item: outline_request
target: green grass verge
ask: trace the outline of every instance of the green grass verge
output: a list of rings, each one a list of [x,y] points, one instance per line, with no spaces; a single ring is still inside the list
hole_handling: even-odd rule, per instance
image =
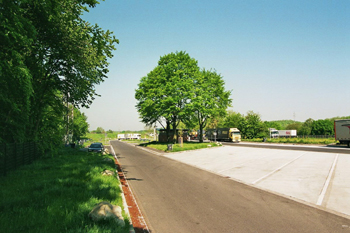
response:
[[[108,162],[102,159],[107,157],[113,159],[113,155],[102,155],[98,153],[90,153],[69,148],[60,148],[57,156],[53,157],[44,157],[29,165],[24,166],[17,170],[9,173],[5,176],[0,177],[0,185],[1,189],[0,196],[0,232],[24,232],[29,233],[48,232],[52,233],[67,232],[77,233],[84,232],[95,233],[104,232],[129,232],[129,218],[123,213],[126,225],[122,227],[117,226],[114,221],[107,221],[95,223],[88,218],[88,214],[96,204],[102,201],[108,201],[112,204],[122,206],[121,192],[118,179],[114,176],[102,176],[101,172],[106,169],[115,171],[115,166],[113,160]]]
[[[180,144],[173,144],[173,149],[170,151],[166,150],[168,149],[168,144],[170,143],[163,143],[152,141],[154,142],[144,143],[140,144],[140,146],[143,146],[152,148],[163,151],[170,152],[176,152],[189,150],[204,149],[202,148],[216,147],[221,145],[222,144],[212,143],[208,143],[188,142],[184,142],[182,147],[181,148]]]
[[[304,144],[319,144],[324,145],[333,144],[337,142],[334,138],[274,138],[270,139],[268,138],[267,137],[266,142],[271,143],[285,143]],[[242,141],[258,142],[262,142],[264,140],[261,138],[257,138],[255,139],[242,139]]]

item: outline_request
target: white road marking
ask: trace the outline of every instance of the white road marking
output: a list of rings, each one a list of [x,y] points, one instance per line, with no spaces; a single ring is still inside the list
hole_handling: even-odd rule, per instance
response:
[[[303,154],[294,159],[295,160],[290,161],[283,165],[273,171],[262,177],[258,179],[251,183],[253,184],[253,185],[270,176],[280,170],[288,165],[301,157],[307,153],[303,153]]]
[[[332,177],[333,173],[335,169],[336,164],[338,159],[339,154],[336,154],[336,156],[334,160],[333,164],[329,173],[326,181],[322,191],[320,195],[316,204],[317,205],[322,205],[323,200],[325,196]]]

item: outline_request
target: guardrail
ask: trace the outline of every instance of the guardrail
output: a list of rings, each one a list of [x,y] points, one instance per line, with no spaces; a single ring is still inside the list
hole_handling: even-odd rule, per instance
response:
[[[24,143],[1,144],[0,145],[0,176],[6,176],[6,174],[10,171],[16,170],[18,168],[24,165],[29,164],[33,161],[40,157],[40,153],[38,149],[37,144],[33,142],[28,142]]]

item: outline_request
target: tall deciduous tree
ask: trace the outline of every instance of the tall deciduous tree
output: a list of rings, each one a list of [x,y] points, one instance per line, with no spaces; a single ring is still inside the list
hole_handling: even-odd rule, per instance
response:
[[[64,107],[67,102],[77,106],[88,106],[97,94],[94,87],[107,78],[108,66],[107,59],[111,57],[114,46],[119,41],[108,31],[104,31],[96,25],[91,25],[80,17],[84,12],[88,11],[88,7],[94,7],[99,3],[95,0],[22,0],[17,1],[3,0],[0,4],[0,37],[1,41],[0,48],[0,98],[5,107],[1,114],[4,120],[0,124],[1,136],[0,141],[9,142],[22,141],[26,138],[44,140],[43,130],[52,124],[48,121],[54,116],[61,119],[64,112]],[[57,130],[56,134],[61,136],[61,131]]]
[[[174,134],[178,125],[191,111],[189,104],[193,95],[193,87],[195,83],[195,79],[199,72],[199,68],[196,60],[190,57],[187,53],[180,51],[181,52],[172,53],[162,56],[159,61],[157,67],[146,76],[142,78],[135,93],[135,97],[138,102],[136,106],[142,121],[143,122],[149,125],[159,122],[167,132],[168,140],[172,140],[169,136],[169,132],[172,127]]]
[[[203,140],[203,130],[206,126],[210,118],[222,117],[226,115],[226,111],[227,107],[231,104],[232,100],[230,98],[231,91],[225,91],[224,85],[224,81],[222,76],[213,71],[203,69],[196,77],[194,81],[194,85],[192,95],[190,102],[191,112],[187,115],[190,119],[193,118],[199,126],[200,131],[199,136],[201,143]]]

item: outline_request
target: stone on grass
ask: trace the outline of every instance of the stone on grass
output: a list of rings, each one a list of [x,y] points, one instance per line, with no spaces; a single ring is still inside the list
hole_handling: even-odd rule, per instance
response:
[[[113,176],[114,174],[114,172],[109,170],[104,170],[102,173],[102,175],[107,176]]]
[[[89,218],[91,218],[94,222],[98,222],[102,220],[114,219],[118,225],[122,226],[126,226],[125,225],[124,219],[122,215],[122,210],[120,206],[112,205],[111,203],[107,202],[101,202],[97,204],[89,214]]]
[[[103,161],[111,163],[114,163],[114,160],[110,158],[104,158]]]

